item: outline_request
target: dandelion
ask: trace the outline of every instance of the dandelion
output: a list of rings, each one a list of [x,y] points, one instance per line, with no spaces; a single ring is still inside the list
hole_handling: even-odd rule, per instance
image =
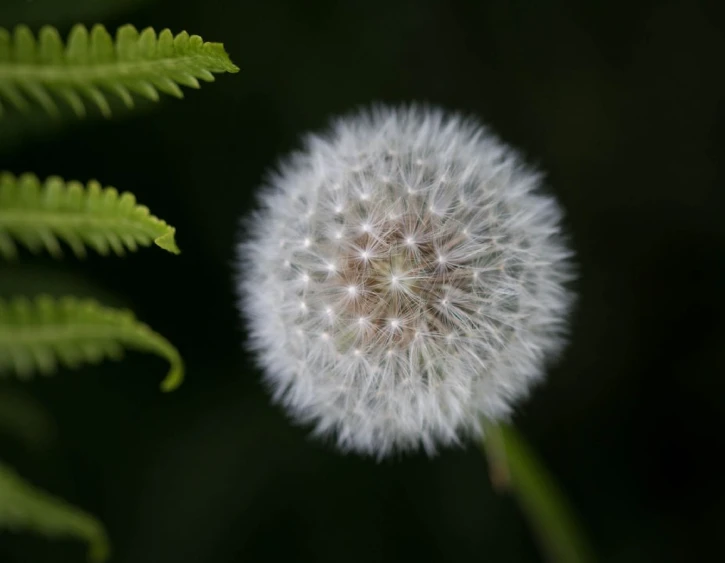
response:
[[[437,110],[414,107],[378,108],[339,119],[326,133],[307,136],[303,150],[289,157],[270,178],[261,196],[262,207],[247,224],[247,239],[238,248],[240,305],[273,398],[297,421],[312,424],[317,435],[334,437],[341,450],[381,456],[422,447],[429,453],[481,434],[481,416],[493,420],[506,418],[544,372],[548,360],[562,349],[572,296],[566,285],[572,278],[571,253],[561,235],[561,209],[553,198],[540,192],[541,175],[524,164],[519,156],[474,120]]]

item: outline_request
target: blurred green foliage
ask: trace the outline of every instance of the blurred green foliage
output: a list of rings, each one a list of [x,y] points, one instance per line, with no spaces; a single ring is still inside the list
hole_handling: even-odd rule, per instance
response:
[[[198,89],[198,78],[212,82],[212,72],[236,71],[220,44],[207,43],[182,31],[174,37],[168,29],[158,35],[149,27],[140,34],[131,25],[121,27],[114,41],[102,26],[97,25],[89,32],[83,25],[75,25],[65,47],[55,27],[42,27],[37,41],[28,26],[18,24],[11,33],[0,26],[0,96],[28,117],[31,98],[55,118],[62,116],[52,95],[63,98],[78,117],[86,115],[81,93],[94,102],[106,117],[112,109],[99,87],[115,93],[130,109],[134,104],[130,90],[156,102],[159,90],[182,98],[178,83]],[[53,176],[42,182],[30,172],[18,177],[8,172],[0,172],[0,254],[6,259],[18,258],[18,243],[34,253],[44,250],[57,259],[62,256],[61,241],[71,247],[76,257],[85,258],[88,245],[104,256],[111,250],[119,255],[153,243],[177,255],[175,230],[149,213],[148,207],[137,205],[134,196],[92,181],[85,185]],[[109,358],[119,359],[125,347],[154,352],[168,359],[172,367],[160,386],[165,392],[175,389],[183,380],[183,364],[180,354],[166,339],[135,319],[131,311],[108,308],[91,299],[42,295],[32,300],[15,292],[10,300],[0,297],[0,374],[14,373],[23,380],[35,373],[52,374],[60,364],[71,368]],[[0,460],[0,529],[31,530],[52,537],[70,536],[85,539],[89,545],[89,560],[103,562],[109,557],[109,542],[103,525],[90,514],[38,489],[18,476],[15,471]],[[37,404],[10,389],[0,388],[0,430],[32,446],[42,445],[48,418]],[[8,115],[0,104],[0,122]],[[5,128],[5,143],[13,142]],[[10,275],[10,286],[20,278]]]
[[[95,563],[105,561],[109,554],[108,538],[101,524],[93,517],[55,497],[45,493],[30,485],[0,461],[0,528],[13,530],[25,530],[30,529],[50,537],[67,536],[81,537],[89,543],[89,560]]]

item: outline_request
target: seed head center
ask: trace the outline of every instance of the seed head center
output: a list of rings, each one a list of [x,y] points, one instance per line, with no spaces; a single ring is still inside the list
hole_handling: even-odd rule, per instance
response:
[[[472,281],[470,275],[465,281],[460,271],[449,269],[453,261],[447,257],[442,260],[440,247],[446,247],[448,252],[455,243],[449,234],[437,236],[440,218],[426,214],[415,217],[400,215],[379,225],[358,231],[336,260],[336,276],[328,281],[343,290],[347,297],[342,304],[342,316],[349,319],[366,319],[366,330],[357,333],[355,346],[363,349],[383,343],[388,347],[404,347],[413,342],[418,333],[436,331],[445,334],[451,331],[444,313],[435,306],[450,289]]]

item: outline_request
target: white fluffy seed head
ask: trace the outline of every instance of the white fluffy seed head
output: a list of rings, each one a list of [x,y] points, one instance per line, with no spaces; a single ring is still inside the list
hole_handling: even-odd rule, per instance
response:
[[[421,446],[431,454],[437,448],[481,433],[480,417],[502,419],[541,376],[547,359],[561,350],[572,295],[565,286],[572,277],[570,251],[561,237],[561,211],[555,200],[539,192],[540,175],[524,165],[519,156],[472,119],[414,106],[394,109],[380,107],[340,119],[324,134],[307,136],[303,151],[290,156],[271,177],[261,197],[262,208],[248,224],[247,240],[239,245],[241,309],[273,395],[297,421],[313,423],[318,434],[334,436],[342,449],[380,456]]]

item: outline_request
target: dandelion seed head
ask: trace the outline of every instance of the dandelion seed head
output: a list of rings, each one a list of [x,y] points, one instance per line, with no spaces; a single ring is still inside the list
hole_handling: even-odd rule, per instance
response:
[[[262,208],[249,223],[247,239],[239,245],[241,310],[248,323],[252,342],[275,400],[283,405],[295,420],[313,425],[317,434],[334,437],[341,449],[378,456],[422,447],[429,452],[481,434],[480,418],[504,419],[542,376],[548,361],[563,349],[567,314],[574,298],[567,285],[572,278],[571,253],[561,234],[561,209],[553,198],[540,192],[541,176],[476,121],[439,110],[413,107],[377,108],[339,119],[326,133],[307,136],[304,149],[282,163],[261,196]]]

